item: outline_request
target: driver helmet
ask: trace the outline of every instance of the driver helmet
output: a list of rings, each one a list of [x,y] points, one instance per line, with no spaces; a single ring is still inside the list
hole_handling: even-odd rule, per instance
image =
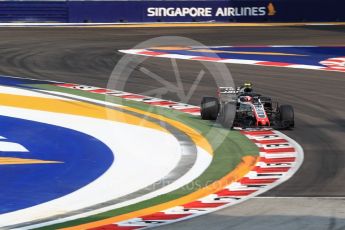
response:
[[[243,88],[243,91],[247,93],[252,92],[252,83],[249,82],[245,82],[242,88]]]

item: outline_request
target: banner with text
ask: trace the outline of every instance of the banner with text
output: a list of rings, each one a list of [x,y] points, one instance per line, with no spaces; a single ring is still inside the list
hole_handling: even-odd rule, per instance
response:
[[[86,22],[185,22],[205,22],[209,21],[228,22],[289,22],[312,21],[345,21],[345,15],[342,10],[345,9],[345,1],[333,0],[240,0],[217,0],[183,1],[117,1],[73,1],[64,0],[60,1],[2,1],[0,9],[0,22],[13,21],[30,21],[69,22],[73,23]]]

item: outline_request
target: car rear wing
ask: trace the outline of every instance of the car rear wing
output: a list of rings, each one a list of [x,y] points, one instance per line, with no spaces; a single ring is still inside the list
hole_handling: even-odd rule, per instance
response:
[[[236,89],[233,87],[219,87],[218,90],[218,96],[221,102],[224,103],[233,102],[231,103],[237,102],[237,97],[238,89]]]

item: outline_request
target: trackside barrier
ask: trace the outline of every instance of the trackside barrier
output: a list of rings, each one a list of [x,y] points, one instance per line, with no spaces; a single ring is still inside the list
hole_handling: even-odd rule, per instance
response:
[[[316,22],[339,21],[345,21],[345,1],[341,0],[273,0],[269,1],[265,0],[211,0],[173,1],[169,0],[161,1],[155,0],[147,1],[142,0],[116,1],[112,0],[104,1],[70,1],[66,0],[58,1],[22,1],[0,1],[0,22],[26,21],[29,22],[69,22],[73,23],[88,22],[102,23],[113,22],[203,22],[207,21],[230,22],[298,22],[312,21]]]
[[[68,22],[69,13],[69,9],[67,1],[0,1],[0,22]]]

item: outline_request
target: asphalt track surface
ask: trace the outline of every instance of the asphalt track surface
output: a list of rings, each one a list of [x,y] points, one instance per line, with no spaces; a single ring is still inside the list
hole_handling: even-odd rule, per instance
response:
[[[303,146],[305,154],[304,163],[298,172],[288,181],[263,196],[283,198],[257,198],[240,205],[210,215],[167,227],[165,229],[253,229],[282,228],[283,224],[293,222],[287,229],[343,229],[345,222],[344,206],[345,200],[345,148],[343,143],[345,136],[345,73],[255,66],[228,64],[236,84],[247,80],[252,82],[258,92],[269,95],[283,103],[295,106],[296,122],[296,129],[285,133]],[[194,39],[206,45],[345,45],[345,26],[325,26],[301,27],[227,27],[205,28],[58,28],[0,28],[0,74],[5,75],[62,81],[105,87],[114,67],[123,54],[115,51],[121,49],[128,49],[145,40],[160,36],[181,36]],[[139,93],[144,93],[162,86],[148,77],[138,68],[126,82],[124,90]],[[169,60],[151,58],[140,65],[171,82],[176,80]],[[184,89],[189,89],[203,65],[197,62],[179,60],[177,64],[181,72]],[[209,73],[206,74],[188,103],[198,104],[203,95],[214,95],[216,86]],[[165,93],[163,97],[176,100],[179,98],[173,93]]]

